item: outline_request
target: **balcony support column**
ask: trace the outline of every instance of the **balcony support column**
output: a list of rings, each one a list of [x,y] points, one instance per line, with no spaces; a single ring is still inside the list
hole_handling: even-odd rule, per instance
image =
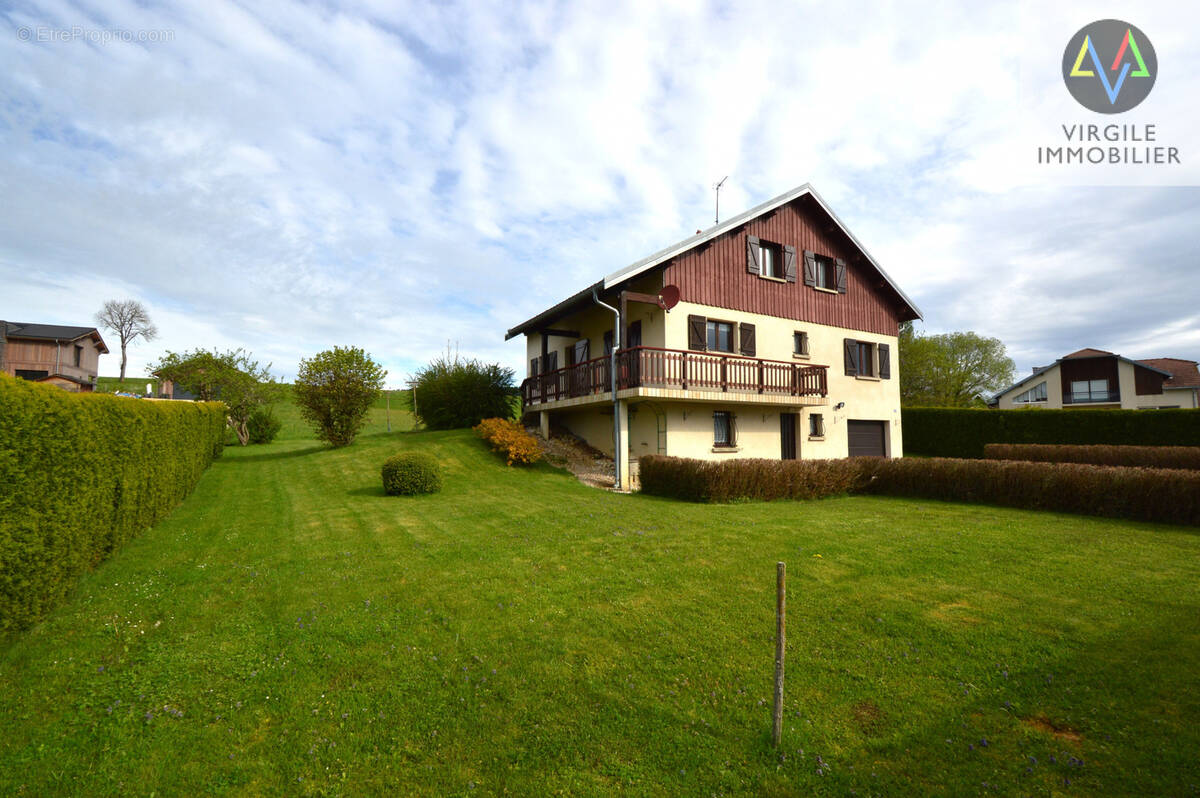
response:
[[[542,437],[546,440],[550,440],[550,413],[544,410],[539,412],[539,427]]]
[[[629,454],[629,415],[628,400],[620,400],[617,405],[617,426],[619,430],[617,438],[618,444],[621,448],[620,453],[614,453],[614,457],[619,463],[620,486],[627,490],[631,490],[630,477]]]

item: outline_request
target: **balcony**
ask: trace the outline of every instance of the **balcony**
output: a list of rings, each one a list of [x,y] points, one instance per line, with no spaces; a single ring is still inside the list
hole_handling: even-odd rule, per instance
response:
[[[1089,391],[1067,392],[1063,394],[1063,405],[1069,405],[1107,403],[1121,403],[1120,391],[1094,390]]]
[[[827,396],[827,366],[807,365],[733,355],[693,352],[644,346],[620,350],[617,354],[618,392],[630,389],[663,389],[676,391],[736,393],[779,397],[807,397],[822,399]],[[610,358],[606,356],[525,379],[520,387],[525,407],[552,402],[591,397],[601,402],[611,397]]]

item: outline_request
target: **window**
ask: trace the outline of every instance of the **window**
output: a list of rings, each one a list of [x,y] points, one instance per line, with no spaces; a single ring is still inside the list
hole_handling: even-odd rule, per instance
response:
[[[1117,401],[1110,396],[1108,379],[1098,379],[1096,380],[1071,381],[1071,402],[1092,402]]]
[[[859,341],[852,339],[844,339],[844,356],[845,376],[861,376],[886,380],[891,378],[890,371],[890,348],[888,344]]]
[[[807,356],[809,353],[808,334],[806,332],[796,331],[793,336],[794,340],[794,354]]]
[[[783,254],[781,247],[777,244],[761,241],[760,245],[761,271],[762,276],[778,279],[785,279]]]
[[[707,320],[706,325],[707,351],[733,352],[733,323]]]
[[[733,413],[727,411],[715,411],[713,415],[714,429],[714,447],[734,447],[736,443],[736,432]]]
[[[830,257],[822,255],[814,255],[816,286],[822,288],[834,291],[838,290],[836,267],[834,260]]]
[[[809,414],[809,437],[818,438],[824,437],[824,428],[823,415],[818,413]]]
[[[44,370],[31,370],[15,369],[15,376],[22,379],[34,381],[49,377],[49,372]]]
[[[1016,403],[1045,402],[1048,399],[1046,382],[1042,382],[1032,388],[1014,397],[1012,401]]]
[[[81,366],[82,355],[83,351],[83,347],[80,345],[75,345],[74,350],[74,365],[77,367]]]

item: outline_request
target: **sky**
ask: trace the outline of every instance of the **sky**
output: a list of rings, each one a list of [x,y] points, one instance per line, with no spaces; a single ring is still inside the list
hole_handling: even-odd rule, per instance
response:
[[[646,2],[232,3],[214,0],[25,3],[0,5],[0,319],[86,326],[106,298],[144,302],[161,336],[130,346],[129,374],[139,375],[166,350],[244,347],[288,380],[302,358],[336,345],[362,347],[387,368],[392,388],[446,348],[524,371],[524,344],[504,341],[504,331],[596,280],[713,222],[713,183],[728,175],[720,197],[724,219],[804,183],[811,183],[923,312],[925,333],[968,330],[1003,340],[1021,373],[1085,346],[1141,357],[1200,358],[1200,54],[1192,43],[1200,17],[1196,3],[964,3]],[[1064,86],[1061,61],[1069,38],[1084,24],[1107,17],[1126,18],[1150,37],[1160,65],[1153,89],[1142,105],[1117,117],[1094,113],[1075,103]],[[1036,147],[1064,145],[1063,124],[1155,125],[1156,144],[1179,147],[1181,163],[1167,167],[1036,166]],[[118,374],[119,354],[101,358],[101,375]]]

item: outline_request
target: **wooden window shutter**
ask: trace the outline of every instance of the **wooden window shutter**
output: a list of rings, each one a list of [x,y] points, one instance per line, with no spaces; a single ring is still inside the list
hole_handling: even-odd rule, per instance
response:
[[[804,250],[804,285],[809,286],[816,286],[816,272],[817,266],[815,253],[810,250]]]
[[[706,351],[706,317],[695,315],[688,315],[688,348],[692,350],[702,351]]]
[[[740,323],[739,340],[740,354],[747,356],[756,356],[756,330],[754,324]]]
[[[758,275],[761,274],[761,248],[760,239],[755,236],[747,235],[747,273]]]
[[[574,347],[574,359],[575,363],[582,363],[590,359],[590,339],[582,339],[577,341]]]
[[[843,294],[847,292],[847,275],[846,262],[840,258],[836,260],[836,269],[837,291]]]
[[[550,372],[557,370],[557,350],[549,352],[546,356],[545,371]]]
[[[856,376],[858,373],[858,341],[848,338],[844,340],[844,357],[845,375],[850,376]]]
[[[879,369],[879,377],[882,379],[890,379],[890,348],[888,344],[879,344],[877,348],[878,349]]]
[[[784,275],[787,282],[791,283],[795,283],[797,279],[796,258],[796,248],[789,245],[784,245]]]
[[[539,367],[539,357],[535,357],[530,360],[530,376],[537,376],[540,374]]]
[[[607,356],[612,353],[614,344],[613,337],[614,334],[612,330],[608,330],[604,332],[603,340],[604,354]]]
[[[627,329],[626,340],[624,346],[628,348],[641,346],[642,342],[641,334],[642,328],[642,321],[638,320],[629,325]]]

